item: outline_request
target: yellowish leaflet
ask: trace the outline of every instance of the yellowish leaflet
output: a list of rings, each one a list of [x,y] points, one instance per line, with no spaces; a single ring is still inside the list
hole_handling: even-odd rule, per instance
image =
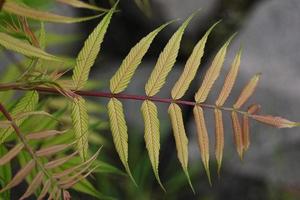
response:
[[[249,98],[253,93],[254,92],[260,78],[260,75],[262,74],[256,74],[255,76],[251,78],[251,79],[248,83],[243,89],[240,95],[237,100],[233,106],[236,109],[240,108]]]
[[[202,162],[205,169],[206,173],[208,177],[208,180],[211,186],[210,170],[209,167],[209,141],[208,134],[206,126],[205,121],[203,110],[200,106],[195,106],[193,110],[194,115],[196,124],[198,138],[198,142],[201,156]]]
[[[77,143],[77,149],[81,158],[86,161],[88,154],[88,114],[87,112],[85,100],[81,97],[76,97],[78,98],[74,98],[72,105],[72,117],[73,127]]]
[[[148,81],[146,84],[145,89],[147,96],[152,96],[159,92],[159,91],[164,84],[166,80],[168,73],[170,72],[176,61],[177,56],[179,51],[181,39],[183,35],[185,29],[190,21],[194,15],[193,13],[186,21],[185,21],[173,35],[159,56],[159,57],[153,71],[152,72]]]
[[[124,114],[123,107],[122,103],[118,100],[115,98],[111,98],[108,104],[108,112],[110,121],[110,125],[112,133],[114,144],[120,158],[128,174],[134,183],[136,184],[130,170],[128,162],[128,138],[127,127]]]
[[[240,61],[242,50],[241,48],[235,57],[227,76],[226,77],[224,84],[217,100],[215,104],[218,106],[223,106],[223,105],[228,97],[232,89],[236,79],[238,72],[240,64]]]
[[[72,6],[78,8],[84,8],[92,10],[101,11],[108,11],[108,9],[101,8],[91,4],[89,4],[79,0],[55,0],[58,2]]]
[[[121,65],[110,81],[110,89],[112,93],[119,93],[125,90],[131,80],[132,76],[133,76],[135,71],[141,62],[141,61],[148,50],[152,42],[155,37],[163,28],[169,24],[170,23],[166,23],[150,33],[139,41],[130,51],[129,53],[124,60],[123,60]]]
[[[59,58],[46,52],[41,49],[31,45],[23,40],[18,39],[9,35],[5,33],[0,33],[0,45],[1,45],[7,49],[17,52],[29,57],[33,57],[40,58],[45,60],[58,61],[63,61],[63,59],[61,58]]]
[[[21,16],[26,17],[40,21],[54,22],[57,23],[73,23],[85,21],[97,18],[103,14],[100,14],[93,16],[76,18],[64,16],[59,15],[48,12],[37,10],[33,8],[23,5],[10,1],[6,1],[3,6],[3,11]]]
[[[233,34],[228,40],[222,47],[218,52],[214,59],[205,76],[201,86],[197,92],[195,96],[195,101],[199,103],[201,103],[205,101],[214,83],[218,77],[220,73],[224,60],[227,51],[227,47],[234,36]]]
[[[144,121],[145,127],[145,133],[144,137],[146,146],[154,173],[157,180],[163,190],[165,191],[165,190],[160,180],[159,175],[158,169],[159,163],[160,140],[159,124],[158,115],[157,109],[155,104],[148,100],[147,100],[143,102],[141,109]]]
[[[87,81],[90,70],[90,69],[94,63],[99,52],[106,32],[112,16],[115,10],[116,6],[116,4],[106,15],[93,31],[89,36],[85,42],[84,45],[76,59],[76,64],[74,69],[72,78],[74,82],[75,89],[79,89],[83,87]]]
[[[182,116],[182,112],[180,108],[177,104],[173,103],[169,106],[169,107],[168,111],[170,116],[174,135],[176,146],[177,152],[177,156],[182,166],[184,172],[187,178],[191,188],[194,193],[194,189],[191,182],[188,171],[188,138],[187,138],[185,130]]]
[[[209,35],[212,30],[219,22],[217,22],[208,30],[202,38],[196,45],[194,48],[192,53],[188,59],[185,65],[184,70],[180,77],[172,89],[171,94],[173,99],[180,99],[184,94],[187,90],[192,80],[193,80],[200,65],[202,56],[203,56],[206,42]]]

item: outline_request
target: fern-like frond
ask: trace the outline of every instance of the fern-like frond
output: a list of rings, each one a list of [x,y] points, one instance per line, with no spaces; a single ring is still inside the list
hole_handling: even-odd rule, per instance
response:
[[[97,18],[101,16],[101,14],[95,15],[96,16],[82,17],[76,18],[58,15],[56,14],[44,11],[37,10],[33,8],[10,1],[5,1],[2,8],[6,12],[21,16],[26,17],[40,21],[54,22],[57,23],[73,23],[85,21]]]
[[[116,4],[105,16],[89,36],[85,42],[83,47],[78,55],[76,60],[76,64],[73,71],[73,75],[72,78],[74,82],[74,85],[75,89],[81,89],[85,84],[88,79],[88,74],[89,76],[90,69],[93,65],[99,52],[106,32],[112,16],[115,10],[116,6]]]
[[[223,64],[224,60],[227,50],[227,48],[230,43],[230,42],[234,36],[233,34],[227,41],[218,52],[215,57],[205,76],[203,81],[199,89],[195,95],[195,100],[197,103],[201,103],[205,101],[214,83],[219,76],[221,68]]]
[[[254,92],[260,78],[261,74],[259,73],[252,77],[251,79],[243,89],[240,95],[237,100],[234,104],[233,107],[236,109],[238,109],[245,104],[245,103],[253,93]]]
[[[5,33],[0,32],[0,45],[8,49],[22,54],[26,56],[39,58],[47,60],[58,61],[63,61],[63,59],[57,57],[46,52],[41,49],[34,46],[24,41],[11,36]]]
[[[240,62],[242,51],[242,49],[241,48],[235,57],[232,63],[230,70],[227,75],[223,86],[218,98],[215,103],[218,106],[223,106],[223,105],[227,99],[234,85],[238,72],[240,66]]]
[[[182,166],[184,172],[188,180],[190,186],[194,193],[194,189],[191,182],[188,171],[188,140],[184,126],[182,114],[182,112],[180,108],[177,104],[173,103],[169,106],[169,107],[168,111],[170,116],[174,135],[176,146],[177,152],[177,156]]]
[[[135,71],[141,62],[144,56],[147,52],[153,40],[160,31],[170,23],[170,22],[159,27],[140,40],[130,51],[124,60],[123,60],[121,65],[110,81],[110,91],[113,93],[119,93],[125,90],[131,80],[132,76],[133,76]]]
[[[195,106],[193,110],[194,115],[196,124],[198,138],[198,142],[201,155],[202,162],[208,178],[208,180],[211,186],[210,170],[209,165],[209,139],[207,130],[206,126],[205,121],[203,110],[200,106]]]
[[[16,116],[18,114],[26,112],[34,111],[38,103],[39,96],[37,92],[35,91],[30,91],[32,92],[27,92],[23,98],[21,98],[21,99],[13,109],[12,112],[12,116]],[[10,128],[5,129],[0,132],[0,144],[1,144],[5,141],[7,137],[13,133],[13,131],[12,127],[8,127]],[[16,121],[17,126],[18,125],[22,124],[22,122],[28,117],[26,117]]]
[[[122,103],[118,100],[114,98],[113,98],[109,101],[108,106],[108,111],[113,139],[115,147],[124,166],[128,174],[134,183],[136,184],[130,170],[128,162],[128,138],[127,127],[124,114],[123,107]]]
[[[146,147],[147,148],[152,167],[156,178],[158,182],[164,191],[165,191],[164,187],[161,182],[159,176],[159,169],[158,171],[159,163],[160,139],[159,122],[157,109],[156,105],[152,102],[148,100],[147,100],[143,102],[141,109],[144,121],[145,127],[145,135],[144,135]]]
[[[199,67],[201,62],[201,58],[203,57],[205,45],[208,37],[211,32],[213,29],[219,22],[218,22],[214,24],[213,24],[211,28],[207,31],[200,41],[197,43],[192,52],[185,65],[184,70],[177,82],[175,84],[173,88],[172,87],[171,95],[173,99],[180,99],[184,95],[188,88],[191,82],[194,78]]]
[[[159,92],[159,91],[164,84],[168,75],[175,63],[179,50],[181,39],[183,35],[185,29],[194,15],[193,13],[186,21],[185,21],[173,35],[159,56],[159,57],[153,70],[146,84],[145,89],[147,96],[152,96]]]
[[[92,166],[93,162],[97,157],[100,151],[100,149],[89,159],[74,166],[68,167],[66,168],[63,164],[67,162],[72,158],[77,155],[77,152],[58,158],[54,155],[64,155],[60,154],[75,143],[71,142],[67,144],[58,144],[38,149],[33,149],[29,144],[28,137],[22,133],[20,129],[8,111],[0,103],[0,109],[4,116],[9,120],[21,143],[18,144],[0,158],[0,165],[4,165],[11,161],[17,154],[21,155],[21,150],[28,153],[21,168],[17,172],[12,179],[0,191],[1,193],[18,185],[26,178],[30,176],[30,182],[24,194],[18,199],[25,199],[34,194],[38,195],[38,199],[44,199],[48,193],[49,194],[48,199],[60,199],[63,194],[68,194],[67,189],[68,189],[90,174],[97,166]],[[39,189],[43,185],[41,193]],[[54,135],[49,135],[50,137]]]
[[[81,97],[75,97],[72,103],[72,115],[73,127],[77,143],[77,148],[82,159],[86,161],[88,154],[88,114],[87,112],[85,100]]]

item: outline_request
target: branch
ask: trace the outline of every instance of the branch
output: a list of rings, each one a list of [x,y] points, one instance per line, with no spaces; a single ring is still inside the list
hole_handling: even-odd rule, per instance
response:
[[[190,106],[199,106],[204,108],[213,109],[217,108],[226,111],[235,111],[241,114],[246,115],[247,115],[247,112],[228,107],[219,107],[215,105],[208,104],[202,103],[197,103],[193,101],[180,100],[176,100],[169,98],[163,98],[151,96],[136,95],[120,93],[121,94],[115,94],[107,92],[92,91],[76,90],[72,90],[75,94],[87,97],[95,97],[112,98],[123,99],[132,100],[136,100],[140,101],[149,100],[154,102],[167,103],[167,104],[174,103],[181,105]],[[57,89],[53,88],[45,87],[25,87],[21,85],[23,84],[14,83],[10,83],[12,84],[0,84],[0,91],[9,90],[35,90],[39,92],[56,94],[60,94],[60,93]]]
[[[43,165],[38,158],[33,150],[28,143],[25,137],[21,132],[20,128],[18,126],[15,122],[13,118],[7,110],[3,105],[4,104],[0,103],[0,110],[8,121],[9,120],[11,123],[11,125],[15,132],[18,137],[24,145],[25,149],[28,151],[32,158],[37,164],[39,167],[48,178],[50,179],[52,183],[57,184],[57,181],[54,179],[52,177],[44,167]]]

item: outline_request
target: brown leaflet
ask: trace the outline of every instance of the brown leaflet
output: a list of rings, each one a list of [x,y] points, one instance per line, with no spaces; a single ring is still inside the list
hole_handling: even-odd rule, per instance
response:
[[[43,179],[44,175],[44,174],[41,170],[35,177],[32,181],[28,187],[26,191],[22,196],[21,198],[20,196],[20,200],[22,200],[28,197],[36,191],[36,190],[40,185]]]
[[[237,100],[233,106],[235,109],[239,109],[249,98],[253,93],[254,92],[260,78],[260,75],[262,74],[257,74],[253,76],[243,89],[240,95]]]
[[[19,152],[24,148],[24,144],[22,143],[15,145],[13,148],[2,157],[0,159],[0,165],[3,165],[7,163],[17,155],[18,155]]]
[[[241,160],[243,157],[243,144],[242,131],[239,119],[237,113],[234,111],[232,111],[231,114],[233,130],[234,136],[234,140],[236,145],[236,149]]]
[[[214,109],[215,121],[215,154],[217,162],[218,168],[218,175],[220,175],[220,171],[222,162],[224,145],[224,128],[222,114],[221,110],[217,109]]]
[[[204,115],[203,113],[203,109],[199,106],[195,106],[193,110],[194,115],[196,124],[198,139],[199,146],[201,155],[201,158],[206,172],[208,177],[208,180],[211,186],[210,170],[209,167],[209,141],[207,129],[205,123]]]
[[[290,128],[298,126],[300,126],[300,123],[291,121],[287,119],[278,116],[264,115],[250,115],[250,117],[258,121],[268,125],[273,126],[277,128]]]
[[[249,119],[249,115],[257,113],[260,109],[260,105],[258,104],[254,104],[250,106],[249,105],[247,112],[249,114],[247,114],[243,115],[242,131],[243,143],[244,151],[248,150],[248,149],[250,145],[250,132]]]

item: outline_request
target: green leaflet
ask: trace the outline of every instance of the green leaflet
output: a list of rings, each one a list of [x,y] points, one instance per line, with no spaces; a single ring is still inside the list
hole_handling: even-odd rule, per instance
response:
[[[27,92],[25,95],[17,104],[13,109],[11,112],[11,115],[14,116],[17,114],[27,112],[34,111],[38,103],[38,93],[35,91],[30,91],[32,92]],[[12,132],[13,134],[13,129],[11,128],[12,127],[5,129],[0,132],[0,143],[1,145]],[[16,120],[17,125],[19,125],[23,123],[23,121],[28,117],[26,117],[19,120]]]
[[[5,33],[0,33],[0,45],[1,45],[8,49],[22,54],[26,56],[33,57],[35,57],[47,60],[58,61],[63,61],[63,59],[59,58],[44,51],[43,50],[33,46],[31,44],[27,43],[24,41],[11,36]]]
[[[124,114],[122,103],[118,100],[114,98],[111,98],[108,104],[108,112],[110,121],[110,125],[112,133],[114,144],[120,158],[129,176],[136,186],[136,183],[131,173],[128,162],[128,138],[127,127]]]
[[[144,137],[146,146],[154,173],[157,180],[159,184],[164,191],[166,191],[160,180],[159,175],[158,169],[159,163],[160,140],[159,123],[158,114],[156,105],[152,102],[148,100],[145,100],[142,105],[141,109],[144,121],[145,127],[145,133]]]
[[[88,154],[88,115],[85,100],[81,97],[80,96],[75,98],[74,99],[72,103],[72,114],[71,112],[72,118],[72,122],[77,144],[77,149],[79,152],[80,156],[84,162],[87,158]]]
[[[159,57],[153,71],[152,72],[148,81],[146,84],[145,89],[147,96],[152,96],[159,92],[159,91],[164,84],[166,80],[166,78],[168,74],[171,70],[175,63],[179,50],[181,39],[183,35],[185,29],[192,18],[193,18],[194,14],[193,14],[185,21],[173,35],[159,56]]]
[[[190,186],[193,192],[195,193],[194,189],[191,182],[188,171],[188,139],[186,135],[182,114],[182,112],[180,108],[176,103],[172,103],[169,107],[168,112],[170,116],[174,135],[176,146],[177,152],[177,156],[182,166],[184,172],[188,180]]]
[[[159,27],[140,40],[130,51],[124,60],[123,60],[121,65],[110,81],[110,89],[112,93],[119,93],[125,90],[131,80],[132,76],[133,76],[135,71],[141,62],[144,56],[147,52],[153,40],[160,31],[169,24],[172,22],[169,22]]]
[[[41,25],[40,29],[39,38],[39,42],[41,49],[45,49],[46,45],[46,32],[44,22],[40,22],[40,27]]]
[[[116,4],[106,15],[89,36],[85,42],[83,47],[80,52],[76,60],[76,64],[73,71],[73,75],[72,78],[74,82],[75,89],[79,89],[83,87],[88,79],[88,74],[89,76],[90,69],[94,63],[99,52],[106,32],[112,16],[115,10],[116,6]]]
[[[82,1],[76,0],[55,0],[58,2],[69,5],[70,6],[72,6],[76,8],[83,8],[99,11],[109,11],[109,10],[104,8],[98,7],[94,5],[86,3]]]
[[[36,9],[23,5],[18,4],[11,1],[6,1],[3,6],[2,10],[11,13],[18,15],[41,21],[53,22],[60,23],[73,23],[85,21],[93,19],[98,17],[102,15],[103,14],[100,14],[93,16],[76,18],[64,16],[59,15],[48,12],[36,10]]]
[[[195,46],[192,53],[188,59],[185,65],[184,70],[180,77],[172,89],[171,94],[173,99],[180,99],[184,94],[187,90],[190,85],[191,81],[193,80],[200,65],[202,56],[203,56],[206,42],[209,35],[212,30],[219,22],[216,23],[212,25],[212,26],[205,34],[202,38]]]

